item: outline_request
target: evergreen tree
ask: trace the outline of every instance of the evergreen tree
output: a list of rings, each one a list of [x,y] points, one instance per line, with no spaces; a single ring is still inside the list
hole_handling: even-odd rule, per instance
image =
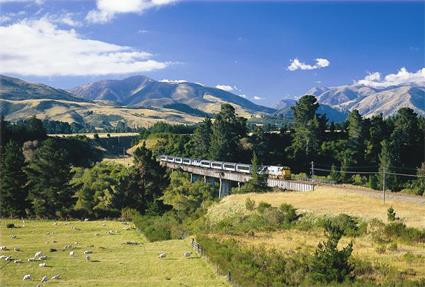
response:
[[[70,169],[70,165],[67,159],[67,152],[58,144],[53,139],[47,139],[35,152],[34,157],[29,163],[25,170],[28,180],[29,196],[35,215],[42,217],[47,217],[51,218],[61,216],[73,205],[72,192],[69,183],[71,176]]]
[[[210,118],[206,117],[202,123],[196,128],[192,137],[191,144],[191,149],[192,147],[191,153],[193,157],[203,159],[207,159],[209,156],[210,143],[211,139],[212,129],[212,123]]]
[[[316,114],[319,104],[314,96],[307,95],[302,97],[292,109],[294,116],[294,120],[293,124],[294,128],[294,133],[291,146],[287,149],[293,160],[293,165],[295,166],[295,170],[306,170],[309,163],[317,157],[320,145],[320,121]]]
[[[352,160],[354,164],[359,164],[363,162],[365,147],[365,134],[364,123],[362,118],[358,110],[353,110],[348,117],[348,128],[347,126],[348,134],[348,144],[347,148],[352,151]]]
[[[165,207],[160,199],[166,186],[168,185],[168,181],[165,170],[159,163],[153,155],[152,152],[143,145],[134,151],[134,167],[132,167],[132,172],[134,173],[134,177],[132,177],[135,182],[130,184],[135,184],[137,187],[137,191],[138,197],[144,199],[139,201],[139,205],[137,208],[141,213],[156,214],[164,211]]]
[[[237,116],[234,107],[229,104],[224,104],[221,107],[221,111],[216,116],[212,128],[212,134],[210,146],[210,158],[216,160],[237,162],[237,161],[241,160],[242,149],[240,143],[240,139],[246,135],[246,119]]]
[[[382,145],[381,152],[379,156],[380,163],[379,168],[379,173],[378,177],[380,188],[383,188],[383,183],[385,179],[385,188],[396,192],[399,188],[396,176],[388,173],[394,172],[394,154],[393,149],[388,140],[384,140],[381,144]]]
[[[25,211],[28,207],[27,198],[27,190],[25,186],[26,180],[26,176],[23,170],[25,163],[24,157],[21,149],[18,144],[12,141],[10,141],[2,148],[0,162],[0,217],[16,217],[25,215]]]

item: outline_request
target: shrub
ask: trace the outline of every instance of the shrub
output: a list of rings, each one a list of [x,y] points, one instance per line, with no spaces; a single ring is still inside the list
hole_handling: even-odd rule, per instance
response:
[[[334,225],[330,220],[325,225],[327,240],[328,241],[319,243],[311,263],[311,277],[314,281],[324,283],[341,282],[354,279],[354,274],[352,274],[354,267],[349,263],[349,259],[353,250],[353,243],[352,242],[341,250],[338,250],[337,246],[344,232],[338,225]]]
[[[350,216],[346,214],[340,214],[340,215],[330,218],[325,219],[322,223],[322,226],[326,228],[327,223],[328,224],[332,224],[331,225],[339,228],[343,233],[343,235],[350,236],[356,236],[360,235],[360,230],[357,218]],[[364,228],[362,230],[364,233]]]
[[[388,247],[388,250],[392,251],[396,251],[398,250],[398,246],[396,242],[392,242]]]
[[[387,225],[386,225],[384,229],[384,233],[387,237],[391,238],[400,239],[407,242],[425,242],[425,232],[424,230],[422,231],[415,228],[409,227],[407,227],[404,223],[398,222],[393,222]]]
[[[384,254],[386,251],[386,246],[384,245],[380,245],[376,247],[375,250],[378,254]]]
[[[297,220],[298,218],[298,214],[297,216],[296,210],[293,206],[289,204],[284,203],[280,205],[279,210],[282,212],[284,219],[286,223],[291,223]]]
[[[391,206],[389,209],[388,207],[387,213],[387,217],[388,221],[393,222],[397,219],[396,217],[396,213],[394,209]]]
[[[7,226],[5,227],[10,228],[15,228],[16,227],[13,223],[9,223],[5,225]]]
[[[250,199],[251,198],[247,198],[245,202],[245,206],[247,210],[252,211],[255,209],[255,201]]]
[[[384,232],[385,228],[385,224],[381,221],[377,219],[373,219],[368,223],[367,233],[371,234],[372,239],[374,242],[381,243],[387,243],[391,240],[390,239]]]
[[[263,213],[266,209],[271,208],[271,204],[264,202],[260,202],[257,208],[257,209],[259,213]]]

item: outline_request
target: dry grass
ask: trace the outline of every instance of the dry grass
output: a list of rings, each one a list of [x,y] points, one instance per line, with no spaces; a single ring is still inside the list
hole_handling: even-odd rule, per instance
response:
[[[422,202],[405,201],[394,198],[387,200],[384,205],[381,199],[376,197],[376,194],[359,193],[346,189],[335,187],[318,187],[315,191],[309,192],[286,192],[264,193],[253,193],[229,196],[222,200],[219,204],[212,207],[209,212],[211,220],[214,220],[230,214],[242,214],[246,212],[245,205],[246,198],[250,198],[254,200],[258,203],[262,201],[270,203],[274,206],[278,206],[283,203],[289,203],[301,211],[306,212],[310,212],[320,215],[335,215],[343,213],[363,218],[367,220],[377,218],[385,222],[387,221],[387,210],[391,205],[396,211],[398,216],[409,226],[420,228],[425,228],[425,206]]]
[[[398,243],[396,250],[389,250],[387,247],[384,253],[379,253],[377,250],[378,245],[372,241],[368,235],[356,238],[343,238],[340,243],[340,247],[345,246],[352,240],[354,244],[353,247],[353,257],[361,259],[373,263],[383,264],[402,272],[409,269],[414,271],[417,275],[410,275],[409,279],[416,279],[425,278],[425,244],[419,244],[414,246]],[[300,250],[304,250],[310,253],[314,251],[320,241],[326,240],[322,231],[303,231],[291,229],[277,232],[258,233],[254,236],[242,235],[238,236],[218,235],[214,235],[223,238],[231,238],[236,239],[244,245],[253,246],[263,246],[266,248],[274,248],[282,252]],[[412,256],[405,254],[411,254]]]
[[[103,161],[108,162],[112,162],[117,163],[123,165],[127,167],[132,166],[134,164],[133,159],[133,157],[122,157],[118,158],[104,158]]]
[[[1,255],[8,255],[24,260],[21,264],[0,260],[0,286],[36,286],[45,274],[50,278],[57,273],[61,275],[61,280],[49,280],[46,285],[59,286],[222,286],[228,286],[224,278],[216,276],[210,266],[201,258],[195,255],[190,258],[184,258],[183,253],[191,250],[189,240],[176,240],[148,243],[143,236],[129,225],[114,221],[68,222],[39,221],[33,220],[25,221],[25,225],[20,220],[0,220],[1,245],[8,247],[10,251],[0,251]],[[39,267],[39,261],[33,262],[27,262],[27,258],[32,257],[37,250],[48,256],[46,261],[47,267]],[[75,256],[69,256],[69,250],[63,251],[64,246],[70,244],[75,246]],[[91,262],[84,259],[84,249],[93,251]],[[20,228],[7,229],[5,224],[11,222],[18,224]],[[24,274],[32,274],[33,281],[22,281]],[[168,256],[164,259],[158,258],[159,252],[166,252]],[[135,241],[143,244],[137,245],[122,244],[128,241]],[[108,234],[108,230],[116,230],[118,234],[112,235]],[[49,252],[49,248],[56,248],[58,252]],[[21,251],[12,250],[19,246]]]

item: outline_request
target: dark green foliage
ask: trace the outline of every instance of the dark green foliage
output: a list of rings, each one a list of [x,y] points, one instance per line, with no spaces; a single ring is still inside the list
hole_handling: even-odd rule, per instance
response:
[[[33,117],[28,119],[16,122],[17,123],[4,122],[2,118],[2,144],[6,144],[10,139],[20,145],[27,141],[32,140],[37,140],[41,141],[47,138],[47,135],[43,125],[42,121]]]
[[[165,188],[168,184],[168,179],[165,172],[165,168],[161,166],[153,155],[151,151],[144,146],[141,146],[134,151],[134,183],[138,190],[141,198],[143,198],[143,201],[139,202],[139,206],[137,209],[144,214],[157,214],[164,211],[165,207],[161,199]]]
[[[74,202],[72,198],[73,194],[69,184],[71,177],[70,171],[71,167],[67,159],[68,157],[67,151],[61,147],[58,143],[53,140],[49,139],[42,143],[41,147],[37,149],[32,160],[28,164],[25,170],[28,180],[29,196],[35,215],[39,217],[46,217],[50,218],[62,216],[62,212],[72,207]]]
[[[251,165],[251,178],[245,183],[244,183],[242,187],[232,189],[232,193],[239,193],[260,192],[266,192],[270,190],[270,189],[267,185],[267,176],[268,175],[259,173],[258,160],[258,159],[255,153],[254,153],[252,158]]]
[[[210,145],[212,130],[212,124],[211,119],[207,117],[204,121],[197,126],[192,137],[191,141],[189,142],[190,154],[195,158],[205,159],[209,158],[209,153]]]
[[[303,253],[296,253],[292,255],[285,255],[277,250],[268,251],[261,248],[246,248],[239,246],[237,242],[233,240],[220,241],[217,239],[205,236],[197,236],[197,240],[203,248],[210,261],[219,266],[220,270],[223,274],[230,272],[235,283],[241,286],[253,287],[258,286],[297,286],[304,285],[305,280],[308,270],[308,256]]]
[[[265,210],[271,208],[271,204],[264,202],[260,202],[258,205],[257,210],[258,212],[263,213],[264,213]]]
[[[6,227],[9,228],[15,228],[16,227],[15,224],[11,223],[6,224]]]
[[[419,242],[424,243],[425,241],[425,230],[420,230],[415,228],[409,227],[407,227],[404,223],[398,222],[392,222],[392,223],[385,225],[384,231],[384,235],[389,238],[398,239],[402,240],[406,242]]]
[[[245,202],[245,206],[247,210],[252,211],[255,209],[255,201],[250,199],[251,198],[247,198]]]
[[[388,207],[387,213],[387,217],[388,221],[393,222],[397,220],[395,219],[397,219],[395,210],[391,207],[389,209]]]
[[[234,162],[242,161],[240,156],[242,149],[240,143],[240,139],[246,135],[246,119],[237,116],[234,107],[229,104],[223,104],[221,107],[221,111],[215,116],[212,128],[211,142],[209,151],[211,159]]]
[[[25,167],[25,162],[22,150],[17,143],[10,141],[0,150],[0,217],[17,217],[25,215],[25,211],[29,206],[27,199],[28,190],[26,186],[26,176],[22,169]]]
[[[330,225],[337,228],[342,232],[342,235],[349,236],[358,236],[365,232],[365,230],[360,228],[360,223],[358,218],[353,217],[346,214],[340,214],[334,217],[326,218],[322,221],[321,226],[325,228],[326,229]]]
[[[141,139],[146,139],[149,135],[154,134],[163,133],[184,134],[190,134],[194,132],[195,126],[183,125],[174,125],[168,124],[164,122],[160,122],[156,123],[152,126],[148,128],[142,128],[140,132],[140,135]]]
[[[315,281],[324,283],[337,282],[341,283],[347,280],[352,280],[354,267],[350,264],[349,259],[353,250],[352,246],[353,246],[352,242],[341,250],[338,250],[338,244],[344,232],[339,226],[332,223],[333,222],[328,222],[325,227],[327,239],[327,241],[319,243],[311,263],[311,278]]]

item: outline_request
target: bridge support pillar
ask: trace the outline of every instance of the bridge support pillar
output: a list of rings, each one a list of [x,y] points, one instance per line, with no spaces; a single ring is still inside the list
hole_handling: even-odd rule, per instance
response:
[[[193,173],[190,173],[190,183],[193,183],[194,182],[194,178]]]
[[[231,184],[230,181],[220,178],[219,181],[220,185],[219,186],[219,198],[223,198],[223,197],[228,195],[229,193]]]

